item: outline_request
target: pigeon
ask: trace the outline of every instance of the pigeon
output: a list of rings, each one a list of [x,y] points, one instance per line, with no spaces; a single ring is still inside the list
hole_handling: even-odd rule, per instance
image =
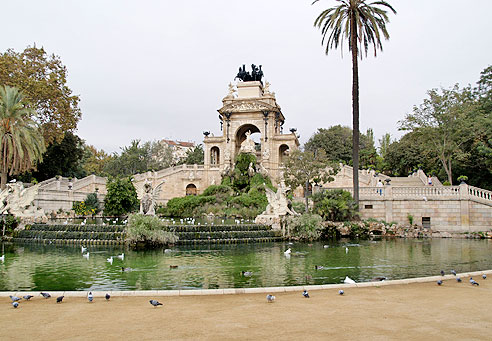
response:
[[[62,303],[62,301],[64,297],[65,296],[59,296],[61,297],[57,297],[56,302],[57,303]]]
[[[442,269],[440,272],[442,277],[443,275],[444,277],[445,273]]]
[[[440,287],[441,286],[443,282],[441,281],[443,280],[438,280],[437,283]]]
[[[470,283],[473,285],[479,286],[479,283],[474,280],[470,280]]]
[[[22,299],[16,296],[9,295],[10,299],[11,297],[12,302],[20,301]]]
[[[13,307],[16,308],[20,305],[19,304],[18,302],[12,302]]]
[[[343,290],[339,290],[338,294],[339,292],[339,295],[343,295],[344,293],[344,291]]]
[[[124,253],[122,253],[122,254],[117,256],[117,258],[122,259],[120,260],[124,260]]]
[[[291,253],[291,248],[289,248],[283,253],[286,255],[290,255]]]
[[[356,282],[347,276],[346,277],[343,282],[346,284],[355,284]]]
[[[274,296],[270,294],[269,293],[266,297],[268,303],[273,303],[275,299],[275,296]]]
[[[250,271],[243,271],[241,272],[244,277],[250,277],[252,276],[252,272]]]
[[[457,277],[456,280],[458,283],[461,283],[462,281],[460,277]]]
[[[26,295],[22,297],[24,298],[22,299],[26,300],[30,300],[33,296],[31,295]]]
[[[108,261],[111,265],[113,262],[113,257],[112,256],[109,258],[107,258],[107,263]]]
[[[52,296],[48,293],[41,292],[40,295],[41,295],[46,299],[50,298]]]
[[[89,252],[85,254],[83,254],[83,256],[84,258],[89,259],[90,253]]]
[[[454,274],[452,275],[457,276],[457,274],[455,270],[451,270],[451,274]]]
[[[164,305],[156,300],[149,300],[150,304],[154,306],[155,307],[159,306],[160,305]]]
[[[110,296],[107,292],[105,296],[106,301],[109,301],[110,300]]]
[[[482,277],[484,280],[487,278],[486,274],[483,274]]]
[[[92,292],[89,292],[89,294],[87,296],[88,301],[91,302],[93,301],[93,296]]]
[[[87,248],[83,246],[81,246],[81,253],[83,253],[87,251]]]
[[[309,294],[307,290],[304,290],[302,294],[305,298],[310,298]]]

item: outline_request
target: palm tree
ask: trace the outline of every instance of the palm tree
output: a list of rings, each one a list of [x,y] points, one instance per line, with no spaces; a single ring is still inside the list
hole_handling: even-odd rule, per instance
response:
[[[32,118],[35,114],[34,110],[27,107],[22,93],[17,88],[6,86],[0,86],[0,153],[1,157],[0,166],[0,188],[5,188],[7,176],[17,174],[32,169],[37,161],[41,161],[45,148],[44,140],[36,122]]]
[[[397,13],[392,6],[385,1],[375,1],[369,4],[364,0],[336,0],[340,5],[325,10],[316,18],[314,26],[321,29],[322,37],[322,45],[326,45],[325,53],[327,54],[331,48],[337,48],[345,39],[348,40],[348,46],[352,54],[353,78],[352,98],[353,104],[353,178],[354,198],[358,206],[359,203],[359,183],[358,179],[359,159],[359,94],[358,71],[358,62],[359,50],[364,51],[366,55],[370,45],[373,45],[375,57],[378,49],[382,51],[382,47],[381,38],[389,39],[389,35],[386,29],[386,25],[389,21],[387,13],[383,8],[387,8],[395,14]],[[363,54],[359,53],[362,59]],[[319,1],[315,0],[313,4]]]

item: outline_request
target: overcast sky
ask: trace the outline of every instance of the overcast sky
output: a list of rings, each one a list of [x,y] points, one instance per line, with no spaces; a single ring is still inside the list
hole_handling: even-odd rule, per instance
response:
[[[228,0],[186,1],[146,0],[138,1],[24,0],[3,2],[1,51],[11,48],[20,51],[33,44],[59,56],[68,70],[68,85],[81,99],[82,118],[76,132],[88,143],[112,153],[135,139],[150,140],[168,138],[201,143],[204,129],[220,135],[217,110],[240,65],[261,64],[286,118],[285,128],[297,127],[303,144],[319,129],[338,124],[351,126],[351,60],[345,48],[343,57],[338,49],[325,56],[320,33],[312,24],[322,10],[335,4],[335,0],[323,0],[311,6],[311,0]],[[480,72],[492,63],[492,45],[490,17],[492,0],[388,0],[398,12],[387,26],[392,38],[384,43],[384,51],[374,58],[372,53],[360,63],[360,120],[361,132],[373,127],[376,139],[388,131],[394,137],[401,136],[396,123],[426,97],[426,91],[434,87],[473,84],[478,80]]]

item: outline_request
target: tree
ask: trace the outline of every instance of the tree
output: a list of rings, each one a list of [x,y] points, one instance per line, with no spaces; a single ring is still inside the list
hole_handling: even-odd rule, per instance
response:
[[[60,141],[64,136],[64,132],[74,130],[81,117],[81,112],[78,106],[79,97],[72,94],[72,90],[67,85],[67,70],[58,56],[52,55],[48,56],[44,49],[28,46],[23,52],[19,53],[11,49],[0,55],[0,84],[17,87],[22,90],[28,102],[28,106],[36,111],[31,112],[32,119],[41,124],[43,136],[47,145],[55,140]]]
[[[100,176],[104,176],[104,168],[109,161],[113,158],[103,150],[98,150],[94,146],[90,145],[85,147],[86,151],[85,150],[86,155],[85,160],[83,167],[87,174],[94,174]]]
[[[317,133],[314,134],[305,145],[305,150],[313,152],[320,149],[324,150],[328,159],[332,161],[352,165],[352,149],[353,151],[352,129],[348,127],[339,125],[335,125],[326,129],[324,128],[319,128]],[[361,167],[365,168],[374,163],[374,159],[376,155],[376,150],[373,142],[371,138],[371,134],[372,130],[368,130],[368,134],[360,134],[359,147],[361,151]]]
[[[392,6],[385,1],[376,1],[369,4],[364,0],[336,0],[340,5],[323,11],[316,19],[314,25],[320,29],[323,37],[322,44],[326,44],[325,54],[327,54],[332,47],[336,48],[347,39],[349,49],[352,53],[353,79],[352,93],[353,111],[353,176],[354,198],[358,207],[359,201],[359,184],[358,180],[359,160],[359,93],[358,70],[358,56],[362,58],[363,54],[358,52],[360,44],[360,51],[364,50],[366,55],[371,44],[373,46],[375,57],[378,49],[382,51],[382,45],[381,38],[389,39],[389,35],[385,24],[389,22],[387,11],[382,8],[386,8],[397,14]],[[313,4],[319,1],[320,0],[314,0]]]
[[[379,139],[379,154],[383,159],[385,158],[389,147],[391,143],[391,135],[388,133],[387,133],[383,135],[381,139]]]
[[[42,155],[45,150],[44,140],[38,128],[38,124],[32,119],[33,114],[33,110],[28,107],[22,92],[15,88],[3,85],[0,89],[0,153],[1,157],[0,168],[0,185],[2,189],[5,187],[8,175],[14,175],[22,172],[31,170],[38,161],[42,160]]]
[[[337,170],[336,165],[332,163],[327,159],[326,154],[322,148],[316,152],[306,151],[303,152],[298,150],[291,153],[285,164],[284,180],[293,190],[299,186],[305,186],[305,211],[308,212],[308,195],[309,185],[315,183],[320,184],[332,181],[335,179],[330,175],[334,175]]]
[[[114,178],[108,179],[107,186],[107,192],[104,203],[104,214],[112,216],[118,216],[137,211],[139,206],[139,201],[137,197],[136,189],[133,185],[131,178]]]
[[[414,107],[413,112],[406,115],[405,119],[399,122],[400,130],[410,130],[416,132],[425,144],[426,148],[435,154],[441,163],[447,175],[447,181],[451,184],[453,183],[452,162],[454,158],[459,159],[463,159],[467,157],[467,153],[462,147],[466,141],[468,136],[472,135],[474,124],[472,120],[467,119],[470,112],[473,112],[476,108],[476,102],[473,94],[470,88],[461,89],[456,85],[450,89],[433,89],[428,92],[428,98],[420,105]]]
[[[42,181],[53,177],[57,175],[68,177],[74,177],[81,178],[86,176],[87,174],[83,167],[86,155],[84,144],[81,138],[68,131],[60,142],[55,141],[48,146],[46,151],[43,155],[43,161],[37,165],[37,170],[31,174],[39,181]]]
[[[185,164],[189,165],[198,164],[204,164],[204,153],[203,146],[200,144],[189,150],[187,152],[186,158],[180,161],[178,164]]]

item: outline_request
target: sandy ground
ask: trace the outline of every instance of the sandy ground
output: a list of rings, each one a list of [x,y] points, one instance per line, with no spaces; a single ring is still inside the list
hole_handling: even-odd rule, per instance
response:
[[[346,288],[344,296],[338,295],[338,289],[331,289],[311,291],[309,299],[303,298],[300,292],[278,293],[274,303],[267,303],[264,294],[156,297],[165,305],[155,308],[150,305],[147,297],[112,297],[108,303],[102,297],[89,304],[85,298],[68,297],[59,305],[54,298],[46,300],[38,296],[27,302],[22,302],[17,309],[12,308],[9,297],[0,297],[0,340],[7,340],[152,340],[156,339],[169,340],[319,340],[337,339],[356,340],[420,339],[445,340],[452,339],[481,340],[492,339],[492,275],[488,280],[478,279],[479,287],[470,285],[467,278],[461,283],[451,280],[444,281],[442,286],[432,283],[421,283],[361,288]]]

